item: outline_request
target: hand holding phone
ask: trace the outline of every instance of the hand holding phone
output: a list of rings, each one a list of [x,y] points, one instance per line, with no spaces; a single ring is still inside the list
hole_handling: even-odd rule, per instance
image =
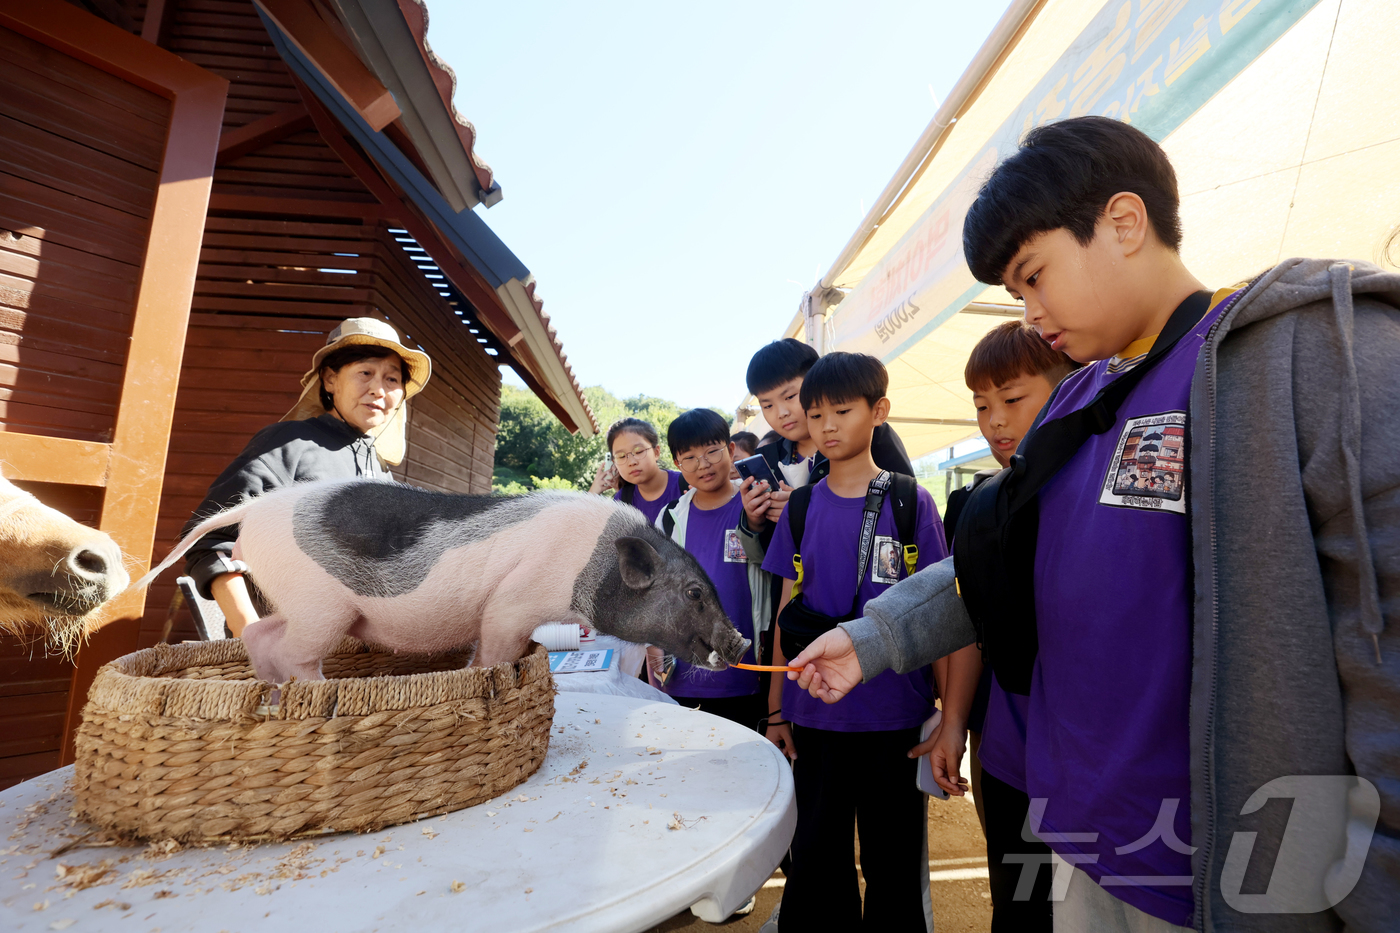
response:
[[[778,482],[767,462],[762,455],[755,455],[735,462],[735,467],[743,478],[751,477],[757,482],[765,482],[771,492],[778,489]]]
[[[768,523],[767,516],[771,495],[769,488],[750,476],[743,479],[739,488],[741,499],[749,530],[756,532],[761,531]]]

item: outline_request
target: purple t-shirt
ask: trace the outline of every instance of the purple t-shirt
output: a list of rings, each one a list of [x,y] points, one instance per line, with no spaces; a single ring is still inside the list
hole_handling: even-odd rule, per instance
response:
[[[1097,856],[1076,864],[1119,899],[1171,924],[1189,925],[1193,906],[1190,837],[1189,697],[1192,661],[1192,586],[1187,508],[1189,395],[1197,356],[1224,303],[1211,310],[1127,396],[1110,431],[1091,437],[1069,463],[1039,492],[1039,532],[1034,573],[1039,652],[1032,682],[1026,737],[1026,791],[1047,801],[1038,834],[1058,853]],[[1081,407],[1127,368],[1118,359],[1099,361],[1068,377],[1046,415],[1047,420]]]
[[[992,673],[986,713],[982,726],[978,757],[983,768],[1000,780],[1024,792],[1026,788],[1026,728],[1029,697],[1010,693],[1002,689]]]
[[[686,530],[685,549],[693,555],[714,584],[722,606],[731,621],[743,636],[753,641],[752,607],[747,558],[736,530],[742,513],[742,498],[736,493],[725,505],[713,510],[701,510],[691,503]],[[760,691],[759,674],[730,667],[723,671],[710,671],[677,659],[675,671],[664,689],[669,695],[685,697],[724,697],[753,695]],[[756,663],[752,645],[742,660],[747,663]]]
[[[787,719],[802,726],[840,732],[899,730],[921,725],[932,713],[934,694],[931,668],[927,666],[904,675],[889,670],[854,688],[840,703],[828,705],[801,690],[793,680],[784,682],[783,712]],[[823,479],[814,486],[806,517],[802,558],[804,570],[803,597],[809,609],[841,618],[851,611],[865,498],[839,498]],[[888,496],[876,524],[873,553],[859,592],[858,610],[904,575],[902,549]],[[929,491],[919,486],[915,535],[919,570],[946,557],[946,545],[941,520]],[[762,568],[790,580],[797,578],[792,559],[795,550],[789,520],[790,510],[785,509],[778,522]]]
[[[681,494],[680,484],[682,476],[680,472],[672,470],[667,470],[667,484],[661,495],[656,500],[647,500],[639,488],[634,488],[632,492],[632,500],[631,504],[645,515],[648,523],[653,525],[664,507],[677,499]],[[621,501],[623,497],[621,490],[614,495],[615,500]]]

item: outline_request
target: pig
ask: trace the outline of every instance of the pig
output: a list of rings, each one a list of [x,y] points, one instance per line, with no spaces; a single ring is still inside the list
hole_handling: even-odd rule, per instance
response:
[[[106,533],[84,525],[43,504],[32,495],[0,477],[0,629],[22,638],[29,632],[42,633],[51,649],[71,657],[99,618],[101,609],[130,583],[120,549]]]
[[[654,644],[703,668],[718,670],[741,658],[749,643],[729,622],[711,581],[693,557],[652,526],[639,511],[608,499],[579,492],[545,491],[514,497],[446,494],[375,480],[334,480],[290,486],[244,502],[200,523],[138,586],[145,586],[211,529],[241,523],[233,557],[243,561],[273,611],[242,632],[256,674],[270,683],[321,678],[321,661],[346,634],[384,649],[415,653],[440,652],[478,642],[474,665],[487,666],[521,657],[536,626],[551,621],[579,621],[624,640]]]

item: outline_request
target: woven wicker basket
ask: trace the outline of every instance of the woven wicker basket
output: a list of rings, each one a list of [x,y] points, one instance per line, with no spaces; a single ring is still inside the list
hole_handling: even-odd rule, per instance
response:
[[[124,838],[175,839],[184,842],[281,839],[332,831],[365,831],[466,807],[497,796],[528,778],[544,761],[552,721],[554,688],[545,650],[536,644],[521,660],[488,668],[468,668],[469,651],[427,657],[385,654],[348,638],[323,664],[326,681],[292,682],[281,689],[278,705],[268,707],[272,687],[255,678],[241,639],[162,646],[127,655],[101,668],[93,684],[78,733],[74,789],[80,816]]]

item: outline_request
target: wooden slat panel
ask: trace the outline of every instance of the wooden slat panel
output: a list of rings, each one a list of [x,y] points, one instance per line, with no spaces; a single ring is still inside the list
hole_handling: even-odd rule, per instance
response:
[[[6,143],[0,150],[0,167],[14,174],[25,175],[58,190],[95,201],[148,220],[152,204],[151,190],[155,179],[154,172],[117,158],[99,158],[90,148],[0,114],[0,136]]]
[[[0,428],[53,438],[103,443],[112,440],[139,279],[171,104],[163,98],[6,28],[0,28],[0,54],[9,65],[0,76],[0,167],[0,267]],[[102,483],[106,453],[101,458],[56,466],[74,472],[76,483]],[[7,449],[21,443],[12,436],[3,442]]]
[[[138,118],[161,127],[159,137],[164,138],[163,128],[169,112],[169,104],[164,98],[114,75],[72,58],[65,54],[17,33],[7,30],[5,35],[0,35],[0,57],[10,63],[21,64],[69,92],[93,99],[102,108],[123,110]]]
[[[0,112],[17,120],[46,128],[57,127],[59,136],[92,147],[96,152],[109,154],[153,171],[159,167],[165,140],[164,125],[166,117],[154,120],[112,107],[81,89],[64,85],[65,67],[70,62],[75,70],[96,71],[66,56],[54,56],[51,67],[32,72],[25,62],[14,62],[5,72],[6,92],[0,98]],[[4,44],[6,36],[0,36],[0,45]],[[18,34],[5,30],[11,37]]]

